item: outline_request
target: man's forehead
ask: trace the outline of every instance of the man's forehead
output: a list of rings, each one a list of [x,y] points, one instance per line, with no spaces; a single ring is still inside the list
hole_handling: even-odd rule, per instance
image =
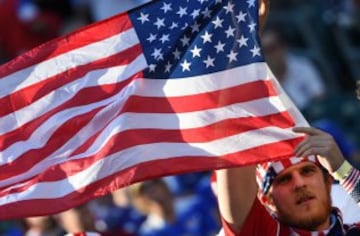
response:
[[[311,166],[316,167],[320,169],[318,165],[314,162],[310,161],[304,161],[292,165],[281,171],[277,176],[279,176],[296,171],[297,171],[306,167]]]

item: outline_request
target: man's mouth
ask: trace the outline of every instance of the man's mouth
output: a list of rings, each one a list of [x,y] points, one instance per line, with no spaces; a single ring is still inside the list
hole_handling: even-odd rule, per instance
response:
[[[315,197],[310,195],[302,195],[304,196],[300,196],[296,201],[296,204],[299,205],[301,204],[309,201],[315,199]]]

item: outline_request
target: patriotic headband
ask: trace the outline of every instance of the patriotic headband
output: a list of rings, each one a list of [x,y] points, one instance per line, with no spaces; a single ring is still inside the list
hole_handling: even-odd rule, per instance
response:
[[[256,170],[256,180],[259,187],[259,193],[261,197],[265,196],[268,192],[275,177],[281,172],[289,167],[293,165],[301,162],[310,161],[320,165],[320,164],[317,159],[313,154],[312,156],[306,157],[295,157],[278,161],[262,163],[263,164],[258,164]]]

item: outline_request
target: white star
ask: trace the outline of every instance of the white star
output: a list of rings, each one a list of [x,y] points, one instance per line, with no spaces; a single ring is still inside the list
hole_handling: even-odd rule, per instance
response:
[[[195,47],[191,50],[190,50],[192,53],[193,58],[197,57],[201,57],[200,54],[200,53],[202,49],[197,47],[195,44]]]
[[[217,4],[221,4],[222,2],[222,0],[216,0],[215,4],[216,3]]]
[[[169,41],[169,34],[165,34],[161,36],[163,37],[160,38],[160,40],[163,44],[167,41]]]
[[[247,44],[248,38],[244,37],[244,35],[242,35],[240,39],[237,40],[237,41],[239,44],[239,48],[243,47],[244,46],[249,46]]]
[[[209,55],[206,60],[202,61],[206,64],[206,68],[210,67],[214,67],[214,62],[215,58],[211,58]]]
[[[248,26],[250,30],[250,32],[251,32],[255,31],[256,23],[252,22],[252,23],[248,25]]]
[[[174,58],[178,60],[179,59],[180,59],[181,52],[176,48],[177,49],[173,52]]]
[[[168,4],[164,2],[163,7],[161,9],[165,12],[163,13],[167,13],[167,11],[171,11],[172,10],[171,5],[171,3]]]
[[[177,13],[175,14],[177,14],[181,17],[184,17],[182,16],[187,15],[187,7],[184,8],[180,7]]]
[[[200,30],[200,24],[197,23],[197,22],[193,22],[195,23],[191,26],[192,30],[192,33],[197,32],[201,31]]]
[[[172,26],[171,24],[170,29],[173,29],[179,27],[178,24],[179,23],[173,22],[172,21]]]
[[[236,15],[236,17],[238,21],[237,20],[238,23],[244,21],[242,22],[246,22],[245,16],[246,18],[247,14],[248,13],[245,13],[241,11],[240,11],[238,15]]]
[[[234,33],[236,29],[231,27],[230,25],[226,31],[225,31],[227,38],[228,38],[232,36],[233,38],[234,34]]]
[[[172,65],[173,64],[170,64],[169,60],[168,62],[165,66],[165,73],[168,72],[166,73],[170,72]]]
[[[182,46],[186,46],[189,45],[190,38],[189,38],[185,35],[184,34],[183,38],[180,39],[181,43],[182,41]]]
[[[182,68],[183,73],[185,71],[190,71],[190,69],[191,63],[187,62],[186,58],[183,63],[180,63],[180,64]]]
[[[249,50],[252,52],[252,56],[254,57],[257,56],[261,56],[260,53],[260,48],[255,45],[254,45],[253,49]]]
[[[229,58],[229,62],[236,61],[237,61],[237,58],[236,57],[238,53],[237,53],[232,50],[231,50],[229,54],[226,56]]]
[[[140,17],[136,18],[141,21],[142,25],[143,24],[147,21],[149,21],[149,14],[145,14],[141,12],[140,15]]]
[[[153,24],[157,26],[157,29],[161,29],[160,28],[165,26],[164,19],[163,17],[163,19],[157,18],[157,21]]]
[[[224,8],[226,11],[226,13],[232,13],[233,12],[234,4],[233,4],[230,2],[228,2],[227,6],[224,6]]]
[[[216,52],[219,53],[220,51],[224,51],[224,49],[225,43],[223,43],[220,41],[218,41],[217,45],[213,46],[216,48]]]
[[[191,16],[194,18],[192,19],[196,19],[200,14],[200,9],[198,9],[194,10],[191,14]]]
[[[247,0],[248,6],[249,8],[254,7],[255,7],[255,0]]]
[[[198,0],[201,4],[208,1],[209,0]]]
[[[220,28],[222,28],[222,24],[224,20],[219,18],[218,15],[215,20],[211,22],[215,25],[215,29],[219,27]]]
[[[146,39],[151,43],[155,40],[156,40],[157,35],[155,34],[150,33],[150,36]]]
[[[150,64],[149,67],[149,71],[151,72],[155,72],[156,66],[156,64]]]
[[[201,37],[203,40],[203,44],[207,43],[205,42],[210,42],[211,44],[212,40],[211,41],[212,34],[209,34],[207,30],[204,35],[201,36]]]
[[[162,49],[161,48],[159,49],[155,48],[152,54],[151,55],[155,58],[153,59],[159,60],[163,59],[163,54],[161,52]]]
[[[207,6],[203,12],[202,10],[202,13],[205,19],[206,18],[211,18],[211,13],[212,11],[208,9],[208,8]]]

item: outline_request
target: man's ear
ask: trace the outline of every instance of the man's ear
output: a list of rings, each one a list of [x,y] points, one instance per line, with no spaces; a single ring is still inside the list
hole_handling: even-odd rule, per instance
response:
[[[331,192],[332,185],[334,181],[334,179],[329,173],[327,177],[328,178],[326,182],[329,192]]]
[[[271,196],[269,195],[271,194],[264,195],[260,195],[259,193],[258,198],[263,206],[265,206],[270,212],[275,213],[276,211],[276,207]]]

